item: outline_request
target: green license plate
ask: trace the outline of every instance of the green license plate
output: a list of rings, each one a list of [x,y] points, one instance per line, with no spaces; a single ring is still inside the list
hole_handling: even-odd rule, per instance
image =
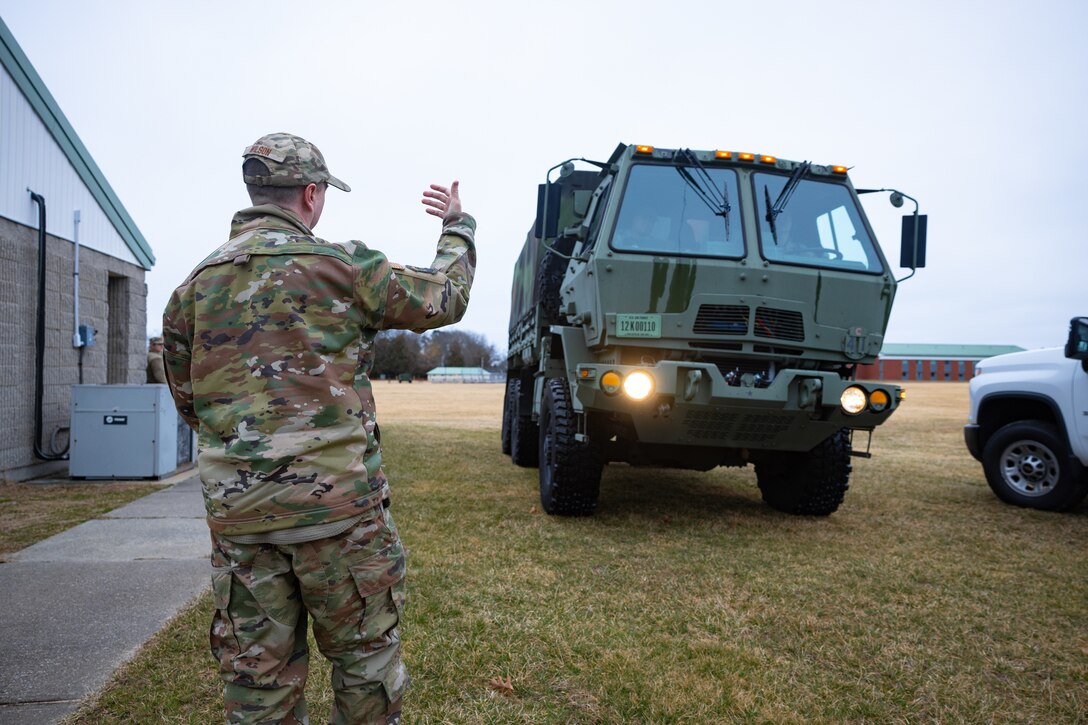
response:
[[[616,337],[639,338],[661,338],[661,316],[657,314],[617,314],[616,321]]]

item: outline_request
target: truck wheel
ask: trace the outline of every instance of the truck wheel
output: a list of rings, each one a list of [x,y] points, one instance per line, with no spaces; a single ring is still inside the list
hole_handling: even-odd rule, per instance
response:
[[[527,413],[521,409],[521,379],[514,379],[510,387],[510,394],[512,399],[510,425],[511,449],[511,461],[518,466],[531,468],[538,466],[538,453],[537,440],[539,427],[531,418],[531,408]]]
[[[501,430],[501,449],[503,454],[508,455],[511,453],[511,447],[512,443],[511,434],[512,404],[511,390],[513,379],[508,379],[506,383],[503,407]]]
[[[568,261],[564,258],[550,251],[542,258],[536,282],[539,303],[543,319],[547,321],[556,322],[560,319],[561,296],[561,287]],[[564,252],[569,254],[569,249],[574,244],[561,245],[559,240],[557,246],[565,246]]]
[[[844,428],[806,453],[782,453],[769,460],[759,463],[755,467],[758,485],[764,501],[773,508],[790,514],[825,516],[837,511],[849,486],[849,476],[851,472],[849,436]]]
[[[586,516],[595,513],[599,496],[599,487],[603,466],[603,460],[598,447],[590,443],[582,443],[575,439],[577,424],[567,380],[555,378],[547,381],[541,408],[540,435],[540,471],[539,476],[542,507],[547,514],[569,516]]]
[[[982,460],[985,473],[989,486],[1001,500],[1014,505],[1046,510],[1066,510],[1079,504],[1088,492],[1088,484],[1081,469],[1070,456],[1067,446],[1052,424],[1040,421],[1021,421],[1008,424],[993,434],[984,446]]]

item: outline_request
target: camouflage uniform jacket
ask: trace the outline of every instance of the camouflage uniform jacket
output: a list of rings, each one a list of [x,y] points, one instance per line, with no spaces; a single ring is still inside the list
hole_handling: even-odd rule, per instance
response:
[[[326,523],[355,516],[379,504],[388,491],[381,465],[380,436],[368,372],[372,362],[372,341],[377,331],[388,328],[429,329],[457,322],[465,312],[475,268],[474,219],[466,214],[447,215],[431,269],[420,269],[396,264],[357,241],[334,245],[316,237],[295,214],[270,204],[242,210],[233,217],[230,240],[202,262],[173,294],[164,313],[163,330],[170,386],[179,412],[198,433],[198,463],[210,528],[219,533],[240,535]]]

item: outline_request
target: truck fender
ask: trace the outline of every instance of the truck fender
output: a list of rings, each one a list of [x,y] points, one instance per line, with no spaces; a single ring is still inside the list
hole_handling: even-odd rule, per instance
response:
[[[552,346],[558,341],[561,349],[552,351],[552,370],[546,370],[546,377],[554,377],[565,376],[570,386],[571,391],[577,390],[578,381],[577,376],[577,364],[593,361],[585,340],[585,334],[581,327],[557,325],[551,325],[550,330],[553,336]],[[573,409],[576,413],[582,413],[584,409],[583,403],[573,394],[571,401]],[[537,398],[538,402],[542,398],[544,381],[539,380],[540,394]]]
[[[984,449],[989,439],[995,432],[1006,424],[1020,420],[1042,420],[1054,424],[1069,448],[1071,443],[1064,416],[1058,403],[1048,396],[1037,393],[1011,391],[993,393],[982,398],[979,403],[976,421],[978,428],[978,439],[977,444],[980,451]]]

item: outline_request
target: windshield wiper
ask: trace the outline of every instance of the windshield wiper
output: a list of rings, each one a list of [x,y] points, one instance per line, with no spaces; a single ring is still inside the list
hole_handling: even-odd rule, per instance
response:
[[[699,178],[694,177],[686,167],[682,166],[674,167],[688,185],[714,214],[723,218],[725,225],[726,241],[729,241],[729,229],[728,216],[731,210],[731,206],[728,201],[728,195],[727,182],[723,179],[720,203],[714,199],[718,191],[710,174],[691,149],[682,149],[677,152],[677,156],[682,160],[688,160],[699,172]]]
[[[811,165],[809,161],[804,161],[794,170],[773,204],[771,205],[768,186],[764,186],[766,206],[768,210],[765,218],[769,224],[774,242],[777,246],[777,239],[775,219],[783,211],[803,177],[806,175]]]

